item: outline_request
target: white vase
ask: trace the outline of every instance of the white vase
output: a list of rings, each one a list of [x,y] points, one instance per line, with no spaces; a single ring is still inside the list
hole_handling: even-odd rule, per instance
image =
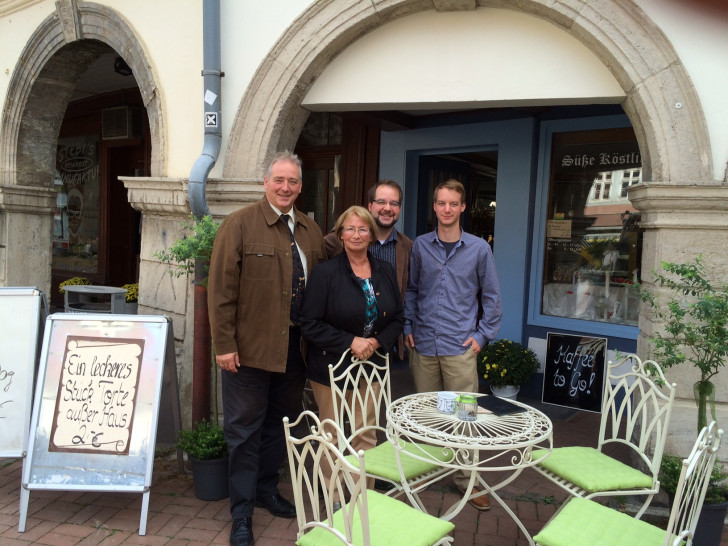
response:
[[[504,386],[491,386],[490,387],[492,394],[498,397],[507,399],[516,400],[517,394],[520,390],[520,386],[514,386],[510,385]]]

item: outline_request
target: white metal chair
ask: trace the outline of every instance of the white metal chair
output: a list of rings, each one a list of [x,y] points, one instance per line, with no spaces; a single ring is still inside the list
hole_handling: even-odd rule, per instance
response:
[[[678,486],[666,529],[662,529],[621,512],[590,500],[577,497],[571,499],[533,539],[542,546],[565,546],[577,544],[608,546],[624,546],[628,544],[637,544],[641,546],[676,546],[680,544],[691,545],[700,512],[705,496],[723,432],[717,429],[715,420],[701,431],[689,456],[684,460]]]
[[[386,436],[386,409],[391,403],[389,356],[376,352],[383,364],[354,357],[347,350],[336,365],[328,365],[336,424],[342,430],[348,430],[348,435],[339,438],[339,449],[343,451],[346,444],[353,444],[356,437],[367,432],[377,434],[380,439]],[[366,470],[369,477],[386,481],[394,486],[386,494],[394,496],[403,493],[405,484],[411,498],[424,510],[424,506],[416,494],[433,481],[452,473],[452,469],[436,465],[420,458],[408,457],[407,452],[419,453],[425,451],[429,459],[447,461],[453,459],[454,453],[450,450],[422,444],[406,444],[399,447],[399,457],[393,445],[386,440],[367,450]],[[367,405],[373,405],[374,409],[373,421],[367,421]],[[362,425],[357,429],[357,415]]]
[[[344,544],[354,546],[405,545],[425,546],[451,544],[453,539],[447,535],[455,529],[453,524],[421,512],[401,501],[366,488],[365,452],[351,453],[351,445],[342,453],[333,441],[332,433],[337,433],[340,438],[344,436],[332,420],[320,421],[314,413],[305,410],[292,424],[286,416],[283,420],[298,525],[297,546],[323,546],[331,544]],[[300,439],[292,436],[292,432],[304,420],[314,424],[309,433]]]
[[[601,423],[597,448],[578,446],[556,448],[538,465],[533,468],[574,496],[589,499],[602,496],[647,495],[646,499],[636,516],[637,520],[641,517],[659,488],[658,476],[674,400],[676,384],[668,384],[659,365],[651,360],[643,361],[635,355],[627,355],[616,364],[609,362],[602,407]],[[616,448],[621,446],[628,448],[629,456],[638,459],[645,468],[645,472],[621,462],[605,453],[605,449]],[[545,454],[535,450],[533,454],[534,459]],[[617,370],[625,365],[628,369],[623,372]]]

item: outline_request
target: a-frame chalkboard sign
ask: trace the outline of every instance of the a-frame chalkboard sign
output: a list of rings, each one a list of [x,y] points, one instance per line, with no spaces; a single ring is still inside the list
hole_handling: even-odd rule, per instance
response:
[[[2,287],[0,291],[0,370],[0,457],[24,457],[27,450],[35,379],[43,324],[48,312],[45,294],[36,287]]]
[[[544,372],[543,394],[542,402],[594,412],[601,412],[604,390],[607,339],[548,332],[547,337],[547,348]]]
[[[143,494],[139,532],[140,536],[145,534],[158,422],[175,428],[165,433],[173,439],[181,426],[172,327],[169,317],[159,316],[88,314],[55,314],[47,319],[37,381],[31,425],[29,449],[23,467],[20,507],[19,531],[24,532],[30,492],[36,490],[85,491],[139,493]],[[159,420],[161,399],[174,419]]]

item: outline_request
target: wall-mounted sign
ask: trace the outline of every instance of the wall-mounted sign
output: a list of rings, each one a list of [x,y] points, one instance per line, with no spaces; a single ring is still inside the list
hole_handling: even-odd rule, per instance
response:
[[[166,316],[149,316],[70,313],[51,315],[47,320],[38,374],[30,431],[28,454],[23,466],[19,531],[24,532],[30,490],[134,492],[143,494],[139,534],[144,536],[158,427],[173,428],[164,432],[173,439],[180,427],[180,413],[174,348],[171,323]],[[161,404],[173,419],[158,417]]]
[[[607,339],[601,338],[551,333],[547,333],[547,345],[542,402],[596,412],[601,412],[604,388]]]

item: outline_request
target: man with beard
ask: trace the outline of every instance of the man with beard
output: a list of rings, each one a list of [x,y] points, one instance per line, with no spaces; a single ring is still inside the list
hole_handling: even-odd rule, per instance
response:
[[[394,269],[403,303],[408,280],[410,256],[413,242],[406,236],[393,228],[401,215],[403,193],[399,184],[393,180],[383,179],[369,189],[368,194],[368,209],[374,218],[378,228],[377,239],[373,244],[369,246],[368,252],[373,256],[389,263]],[[324,238],[327,255],[331,258],[341,253],[343,249],[341,242],[333,231]],[[404,359],[404,347],[402,335],[397,343],[397,355],[400,360]]]

